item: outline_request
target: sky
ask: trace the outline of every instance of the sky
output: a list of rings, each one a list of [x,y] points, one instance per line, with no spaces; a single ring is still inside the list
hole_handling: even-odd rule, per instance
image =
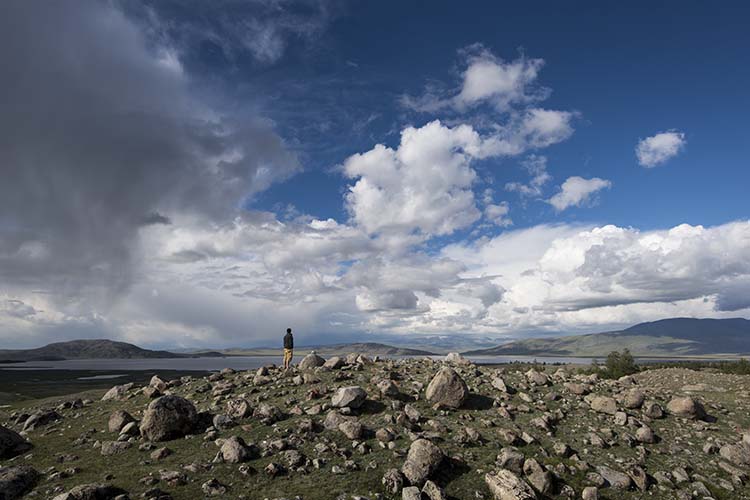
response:
[[[20,348],[76,338],[111,338],[157,349],[276,345],[287,326],[293,328],[300,344],[382,340],[398,343],[435,335],[502,341],[525,337],[606,331],[667,317],[750,317],[750,143],[747,139],[750,6],[744,2],[680,2],[576,3],[420,2],[199,0],[83,0],[71,3],[9,0],[0,17],[0,287],[0,348]]]

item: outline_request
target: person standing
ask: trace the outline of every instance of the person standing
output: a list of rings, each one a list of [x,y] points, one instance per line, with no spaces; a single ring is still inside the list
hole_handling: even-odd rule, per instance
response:
[[[283,360],[284,370],[286,370],[290,367],[293,356],[294,341],[291,328],[287,328],[286,334],[283,339],[283,343],[284,351]]]

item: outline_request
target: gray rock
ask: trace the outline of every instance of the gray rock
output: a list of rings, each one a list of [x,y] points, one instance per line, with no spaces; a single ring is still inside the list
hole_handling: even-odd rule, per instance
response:
[[[447,354],[444,360],[447,363],[458,365],[469,365],[471,362],[467,359],[463,357],[460,353],[456,352],[452,352]]]
[[[387,379],[379,381],[377,385],[378,389],[383,396],[390,397],[395,397],[399,395],[399,390],[397,386],[394,381]]]
[[[109,432],[115,432],[119,433],[126,424],[137,421],[126,411],[122,410],[117,410],[110,415],[108,422],[108,428]]]
[[[226,414],[234,419],[242,419],[250,417],[252,414],[253,410],[249,402],[245,399],[238,398],[227,401],[226,406]]]
[[[342,367],[345,363],[343,359],[338,356],[334,356],[325,361],[325,362],[323,366],[330,369],[338,369]]]
[[[353,440],[357,440],[361,438],[363,434],[363,428],[362,424],[357,421],[351,420],[353,421],[346,421],[339,424],[338,429],[349,439]]]
[[[398,469],[393,468],[386,471],[381,480],[382,483],[387,493],[392,495],[396,495],[403,487],[404,481],[404,477]]]
[[[338,389],[332,398],[332,406],[341,408],[342,407],[359,408],[365,402],[367,395],[363,388],[357,386],[351,386]]]
[[[258,453],[254,446],[248,446],[242,438],[238,436],[233,436],[223,441],[218,456],[219,460],[228,463],[241,463],[256,457]]]
[[[613,415],[617,414],[617,405],[616,401],[612,398],[607,396],[594,396],[589,399],[589,402],[591,409],[597,412],[602,413]]]
[[[426,389],[426,399],[431,403],[450,408],[458,408],[462,406],[469,394],[468,387],[461,377],[452,368],[446,367],[442,367],[432,379]]]
[[[411,443],[406,460],[402,467],[401,471],[412,485],[421,486],[430,475],[436,471],[440,465],[444,457],[443,453],[440,448],[427,439],[418,439]]]
[[[194,431],[198,419],[198,415],[195,407],[189,400],[173,395],[167,395],[159,398],[151,402],[145,412],[140,426],[140,430],[143,437],[151,441],[163,441],[182,437]]]
[[[645,395],[642,390],[633,389],[626,392],[622,395],[622,403],[625,408],[631,409],[635,409],[640,408],[643,404],[645,400]]]
[[[729,444],[725,445],[720,448],[719,453],[725,459],[737,465],[746,466],[750,465],[750,446],[743,443],[733,444],[735,445]]]
[[[150,380],[149,386],[156,389],[161,392],[163,393],[168,387],[167,383],[157,375],[154,375]]]
[[[299,362],[298,367],[301,370],[310,370],[320,366],[323,366],[326,360],[313,351],[307,355]]]
[[[598,500],[599,496],[598,495],[598,490],[596,487],[592,486],[588,486],[583,489],[582,494],[581,496],[582,500]]]
[[[485,474],[485,481],[495,500],[535,500],[537,496],[533,489],[524,481],[511,471],[502,469],[495,472]]]
[[[703,405],[698,401],[690,397],[674,397],[667,405],[667,409],[670,414],[681,417],[692,419],[703,419],[706,415]]]
[[[426,497],[430,500],[448,500],[444,490],[431,480],[427,480],[424,485],[421,492],[423,497],[427,496]]]
[[[632,482],[630,477],[626,474],[615,470],[605,466],[599,466],[595,468],[599,474],[606,480],[608,484],[614,488],[626,490],[626,489],[630,488]]]
[[[105,441],[101,443],[101,447],[100,451],[102,456],[108,456],[120,454],[132,447],[131,443],[124,441]]]
[[[102,397],[102,401],[113,400],[121,400],[126,397],[128,392],[134,387],[134,383],[128,383],[126,384],[118,385],[114,386]]]
[[[36,485],[41,475],[32,466],[21,465],[20,466],[0,467],[0,499],[7,500],[13,500],[23,496]]]
[[[49,424],[64,418],[57,411],[51,410],[40,410],[28,417],[23,426],[23,431],[32,430]]]
[[[7,459],[24,453],[32,448],[32,444],[27,441],[19,434],[13,430],[2,426],[0,426],[0,459]]]
[[[402,500],[421,500],[421,490],[417,487],[412,486],[402,489]]]

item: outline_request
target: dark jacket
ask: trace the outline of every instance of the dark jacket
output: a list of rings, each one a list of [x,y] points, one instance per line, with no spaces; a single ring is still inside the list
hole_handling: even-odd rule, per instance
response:
[[[293,349],[294,345],[293,335],[291,333],[287,333],[284,337],[283,341],[284,343],[284,348],[287,349]]]

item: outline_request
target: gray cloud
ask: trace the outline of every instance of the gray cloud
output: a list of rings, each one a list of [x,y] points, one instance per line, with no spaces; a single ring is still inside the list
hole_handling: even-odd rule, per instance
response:
[[[0,21],[0,54],[5,68],[0,90],[0,219],[0,281],[76,294],[88,287],[103,287],[110,292],[124,289],[131,282],[133,263],[132,252],[143,225],[168,223],[174,212],[191,213],[216,220],[233,214],[246,197],[293,173],[299,165],[267,123],[255,117],[217,115],[210,106],[193,98],[189,88],[190,81],[178,61],[167,56],[169,49],[148,43],[140,29],[109,3],[92,1],[68,3],[13,0],[5,4]]]

